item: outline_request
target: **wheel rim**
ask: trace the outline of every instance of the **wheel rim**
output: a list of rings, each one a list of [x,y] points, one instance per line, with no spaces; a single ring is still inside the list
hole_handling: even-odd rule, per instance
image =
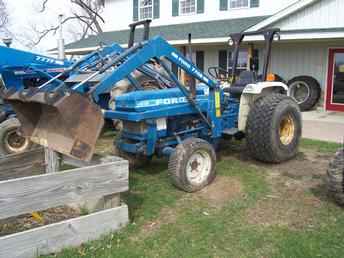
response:
[[[289,94],[298,104],[302,104],[303,103],[310,97],[310,88],[308,84],[302,81],[295,81],[289,85]]]
[[[5,135],[4,139],[4,143],[7,149],[12,153],[16,153],[24,151],[28,146],[29,144],[29,140],[26,138],[22,137],[19,135],[17,133],[16,129],[12,130],[11,130]]]
[[[289,114],[282,119],[280,124],[279,131],[280,140],[283,145],[288,145],[293,141],[295,134],[295,124],[293,119]]]
[[[191,184],[193,184],[198,185],[203,183],[208,177],[211,171],[212,161],[211,157],[209,153],[203,150],[198,150],[192,154],[187,164],[186,169],[186,174],[187,178]]]

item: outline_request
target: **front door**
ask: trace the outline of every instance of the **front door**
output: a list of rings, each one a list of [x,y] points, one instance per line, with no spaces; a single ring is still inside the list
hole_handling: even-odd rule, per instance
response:
[[[333,111],[344,111],[344,49],[330,49],[329,54],[327,86],[326,97],[326,110]]]

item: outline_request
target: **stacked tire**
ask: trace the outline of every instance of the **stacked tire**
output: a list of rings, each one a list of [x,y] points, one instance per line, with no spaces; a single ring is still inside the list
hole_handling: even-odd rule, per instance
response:
[[[317,80],[309,76],[299,76],[292,79],[288,82],[289,90],[289,96],[291,96],[297,102],[300,107],[301,111],[308,111],[314,108],[315,106],[318,102],[320,98],[321,94],[321,90],[320,85]]]
[[[344,204],[344,148],[338,150],[333,160],[331,161],[327,171],[327,181],[328,191],[331,196],[339,205],[343,206]]]

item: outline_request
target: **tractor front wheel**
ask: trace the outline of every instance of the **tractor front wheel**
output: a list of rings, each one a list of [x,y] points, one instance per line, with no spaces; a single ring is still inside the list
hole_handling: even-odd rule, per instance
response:
[[[337,151],[337,152],[334,159],[331,161],[329,167],[327,171],[327,180],[328,190],[330,194],[335,200],[339,205],[343,206],[344,204],[344,149],[341,149]]]
[[[302,131],[302,123],[300,109],[296,102],[292,98],[282,94],[271,94],[258,98],[255,102],[249,114],[247,122],[246,131],[247,145],[249,153],[256,159],[264,162],[279,163],[293,158],[297,153]]]
[[[27,138],[21,137],[23,136],[18,135],[17,131],[20,126],[20,123],[18,119],[14,118],[9,118],[11,119],[6,120],[0,124],[0,155],[6,155],[24,152],[32,148],[33,145],[31,141]]]
[[[216,173],[215,169],[216,159],[216,155],[213,146],[206,141],[196,138],[189,138],[178,145],[170,157],[168,167],[168,172],[173,184],[180,189],[187,192],[195,192],[200,190],[211,183],[215,179]]]

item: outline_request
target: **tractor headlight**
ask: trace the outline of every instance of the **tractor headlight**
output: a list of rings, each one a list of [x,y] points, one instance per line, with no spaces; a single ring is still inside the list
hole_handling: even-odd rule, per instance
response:
[[[275,34],[273,39],[275,40],[273,41],[280,41],[281,40],[281,36],[280,33],[277,33]]]

